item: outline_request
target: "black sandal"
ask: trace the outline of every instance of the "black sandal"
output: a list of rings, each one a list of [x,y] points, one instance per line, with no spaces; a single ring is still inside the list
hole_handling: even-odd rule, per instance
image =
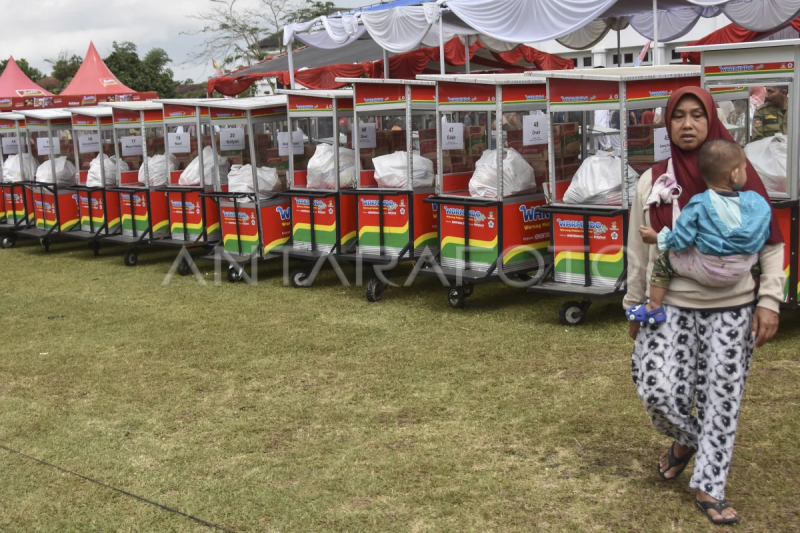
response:
[[[729,503],[725,500],[718,502],[714,502],[708,501],[702,502],[695,500],[697,506],[710,522],[716,525],[724,525],[733,524],[738,522],[738,516],[728,519],[714,520],[708,511],[712,509],[716,511],[721,518],[723,509],[725,509],[730,507]]]
[[[667,473],[673,468],[677,466],[683,465],[681,469],[676,472],[674,476],[667,478],[664,472],[661,471],[660,460],[657,464],[657,472],[661,478],[667,481],[671,481],[677,478],[685,469],[688,463],[694,455],[696,450],[693,449],[690,453],[680,458],[675,457],[673,452],[674,442],[668,450],[668,467],[666,471]]]

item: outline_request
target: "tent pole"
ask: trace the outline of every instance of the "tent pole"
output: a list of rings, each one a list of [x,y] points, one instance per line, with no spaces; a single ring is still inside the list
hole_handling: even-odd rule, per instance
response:
[[[443,28],[442,15],[440,12],[439,17],[439,40],[440,62],[440,74],[443,75],[445,74],[445,53],[443,35]]]
[[[293,60],[293,55],[292,51],[293,45],[293,39],[288,46],[288,64],[290,80],[290,89],[295,89],[294,71]]]
[[[382,49],[383,55],[383,63],[384,79],[389,79],[390,75],[389,68],[388,53],[386,49]]]
[[[621,31],[619,27],[619,22],[618,20],[617,39],[617,67],[621,67],[622,65],[621,44],[621,39],[620,35]]]
[[[470,49],[469,38],[468,35],[465,39],[464,43],[465,49],[465,71],[467,74],[470,73]]]
[[[659,44],[658,37],[658,19],[657,0],[653,0],[653,22],[654,26],[653,31],[653,59],[652,64],[655,66],[659,65],[658,54],[658,48]]]

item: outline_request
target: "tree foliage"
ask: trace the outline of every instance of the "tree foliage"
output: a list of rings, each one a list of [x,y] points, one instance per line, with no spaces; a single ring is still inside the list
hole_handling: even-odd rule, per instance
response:
[[[173,71],[166,66],[172,61],[165,51],[159,48],[152,49],[141,59],[138,54],[136,45],[130,42],[119,43],[115,42],[112,45],[112,53],[104,59],[105,63],[118,79],[125,85],[138,92],[155,91],[163,98],[171,98],[175,96],[175,90],[177,83],[173,78]]]
[[[286,18],[286,22],[303,22],[311,20],[320,16],[327,16],[339,10],[332,1],[316,1],[302,2],[301,6],[288,12]]]
[[[26,59],[22,58],[15,61],[20,68],[31,80],[35,82],[46,76],[38,69],[34,67],[30,66]],[[8,63],[8,59],[0,61],[0,76],[5,69]]]
[[[83,58],[77,55],[70,56],[66,50],[61,50],[56,58],[47,59],[44,61],[51,65],[51,72],[50,76],[58,80],[59,83],[54,92],[59,93],[67,86],[74,77],[82,63]]]

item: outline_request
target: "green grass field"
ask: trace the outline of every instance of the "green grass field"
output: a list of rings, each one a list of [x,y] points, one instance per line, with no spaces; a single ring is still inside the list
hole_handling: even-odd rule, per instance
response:
[[[670,442],[653,431],[630,381],[630,342],[618,300],[594,304],[586,326],[567,329],[556,321],[562,298],[537,297],[499,284],[479,285],[464,310],[451,310],[436,279],[420,278],[411,289],[390,289],[379,304],[366,303],[362,287],[342,287],[328,270],[310,290],[282,286],[280,263],[261,265],[259,285],[213,283],[213,264],[198,263],[209,283],[203,288],[190,276],[161,286],[175,253],[143,250],[138,267],[123,267],[120,249],[105,250],[98,259],[81,243],[55,244],[47,256],[32,242],[20,241],[16,249],[0,251],[0,304],[2,355],[0,362],[0,444],[235,531],[298,532],[454,532],[607,531],[690,532],[715,530],[693,506],[687,475],[672,485],[658,480],[655,460]],[[746,393],[728,496],[743,518],[737,532],[800,531],[800,468],[797,457],[800,440],[800,315],[786,311],[778,339],[756,353]],[[0,531],[207,531],[206,526],[0,449]]]

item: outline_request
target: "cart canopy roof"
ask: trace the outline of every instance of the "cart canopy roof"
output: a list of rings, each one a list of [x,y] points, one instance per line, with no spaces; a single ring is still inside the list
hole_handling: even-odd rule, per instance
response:
[[[14,112],[3,112],[5,113],[0,113],[0,120],[7,120],[20,121],[25,119],[26,118],[22,115],[18,113]]]
[[[295,90],[279,89],[277,93],[282,94],[298,96],[304,96],[320,98],[353,98],[354,94],[352,90]]]
[[[42,88],[32,81],[21,69],[17,64],[12,55],[9,59],[6,67],[0,77],[0,98],[29,97],[53,96],[54,94]]]
[[[431,86],[435,85],[435,82],[419,79],[415,80],[395,79],[365,78],[355,78],[337,77],[335,80],[340,83],[351,83],[356,84],[360,83],[373,84],[400,85],[413,85],[424,86],[426,85]]]
[[[739,43],[730,43],[710,45],[690,46],[686,46],[674,49],[679,52],[688,52],[721,51],[749,49],[770,48],[789,46],[800,46],[800,39],[785,39],[787,40],[764,41],[759,41]]]
[[[19,110],[18,112],[26,117],[42,120],[71,119],[72,114],[64,109],[37,109],[33,110]]]
[[[207,105],[214,108],[233,109],[241,110],[258,109],[267,107],[286,106],[288,98],[284,95],[278,95],[274,96],[257,97],[238,99],[213,99],[213,103]]]
[[[111,108],[115,108],[134,111],[160,110],[164,108],[161,104],[154,101],[131,101],[127,102],[103,102],[98,104],[99,108],[105,106]]]
[[[131,94],[137,93],[120,82],[108,68],[98,53],[94,45],[90,42],[88,51],[81,66],[68,86],[62,91],[62,95],[108,95]]]
[[[90,107],[79,107],[65,108],[65,110],[73,114],[77,114],[94,117],[108,117],[112,116],[112,110],[107,107],[103,107],[94,106]]]
[[[528,75],[521,73],[497,74],[479,74],[431,75],[419,75],[417,79],[443,82],[474,83],[479,84],[500,85],[545,83],[544,71],[535,71]]]
[[[579,79],[607,81],[630,81],[652,79],[691,77],[700,76],[700,68],[695,66],[672,65],[674,66],[654,66],[598,69],[603,72],[582,70],[576,71],[550,71],[543,73],[546,77],[581,80]],[[540,75],[541,73],[533,73]]]

